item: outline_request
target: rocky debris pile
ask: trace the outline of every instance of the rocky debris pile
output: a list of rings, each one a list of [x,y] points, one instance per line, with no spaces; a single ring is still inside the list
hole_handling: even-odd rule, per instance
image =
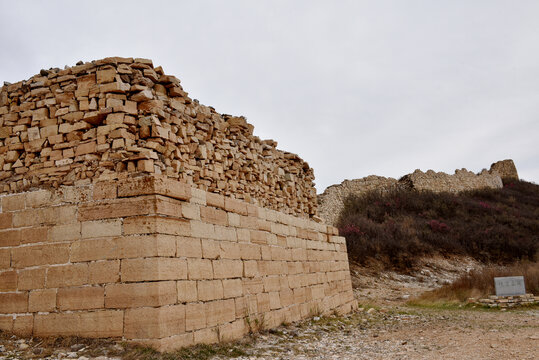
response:
[[[20,192],[30,188],[78,184],[97,180],[122,179],[137,173],[161,173],[208,191],[249,201],[265,207],[300,215],[315,215],[317,206],[313,170],[297,155],[276,149],[277,143],[272,140],[263,140],[253,135],[253,127],[245,118],[216,113],[214,108],[202,105],[188,97],[176,77],[165,74],[161,67],[154,67],[152,61],[148,59],[112,57],[85,63],[81,62],[70,68],[45,70],[25,81],[4,85],[0,91],[0,192]]]
[[[468,303],[475,303],[488,306],[489,307],[494,307],[505,308],[526,305],[531,305],[539,303],[539,296],[535,296],[532,294],[527,294],[523,295],[505,296],[500,296],[492,295],[487,298],[479,299],[472,298],[468,299]]]

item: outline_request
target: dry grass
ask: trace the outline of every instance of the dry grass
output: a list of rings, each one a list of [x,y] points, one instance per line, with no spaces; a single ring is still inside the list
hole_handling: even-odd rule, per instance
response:
[[[494,277],[513,276],[524,276],[525,280],[526,290],[528,293],[539,294],[539,263],[530,263],[516,264],[508,267],[494,266],[488,266],[480,270],[474,270],[450,284],[423,294],[417,299],[413,300],[412,303],[419,304],[438,302],[463,302],[472,297],[477,298],[484,297],[495,294],[494,281]]]

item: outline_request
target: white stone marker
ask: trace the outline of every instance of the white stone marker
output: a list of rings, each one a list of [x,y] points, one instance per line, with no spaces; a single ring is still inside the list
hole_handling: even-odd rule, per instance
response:
[[[496,292],[496,296],[503,296],[524,295],[526,294],[525,287],[524,276],[513,276],[511,277],[495,277],[494,279]]]

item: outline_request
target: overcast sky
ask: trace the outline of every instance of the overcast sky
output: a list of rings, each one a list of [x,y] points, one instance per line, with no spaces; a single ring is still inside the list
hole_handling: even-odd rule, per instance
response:
[[[244,115],[255,127],[255,135],[276,140],[279,148],[298,154],[314,168],[318,193],[332,184],[373,174],[397,178],[418,168],[449,172],[462,167],[477,172],[498,160],[512,157],[522,178],[539,184],[539,0],[460,0],[280,1],[274,0],[216,1],[26,1],[0,0],[0,81],[14,82],[27,79],[43,68],[71,66],[80,60],[89,61],[109,56],[141,57],[150,58],[168,74],[177,76],[190,96],[222,113]]]

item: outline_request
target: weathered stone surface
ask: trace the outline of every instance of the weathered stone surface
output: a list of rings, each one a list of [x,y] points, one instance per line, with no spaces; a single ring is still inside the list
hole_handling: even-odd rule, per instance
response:
[[[45,76],[39,73],[26,81],[2,87],[0,91],[0,193],[20,192],[36,186],[71,185],[78,181],[94,181],[105,178],[127,179],[137,172],[160,174],[171,179],[175,179],[217,195],[208,197],[210,205],[220,208],[235,206],[234,198],[304,217],[315,216],[317,207],[313,170],[297,156],[277,149],[274,140],[262,140],[253,135],[253,126],[244,118],[217,113],[212,107],[202,105],[188,97],[176,77],[165,75],[161,67],[153,68],[152,60],[136,59],[130,62],[102,59],[62,70],[52,69]],[[224,224],[218,212],[203,215],[214,216],[214,224]],[[225,204],[223,195],[229,199]]]

